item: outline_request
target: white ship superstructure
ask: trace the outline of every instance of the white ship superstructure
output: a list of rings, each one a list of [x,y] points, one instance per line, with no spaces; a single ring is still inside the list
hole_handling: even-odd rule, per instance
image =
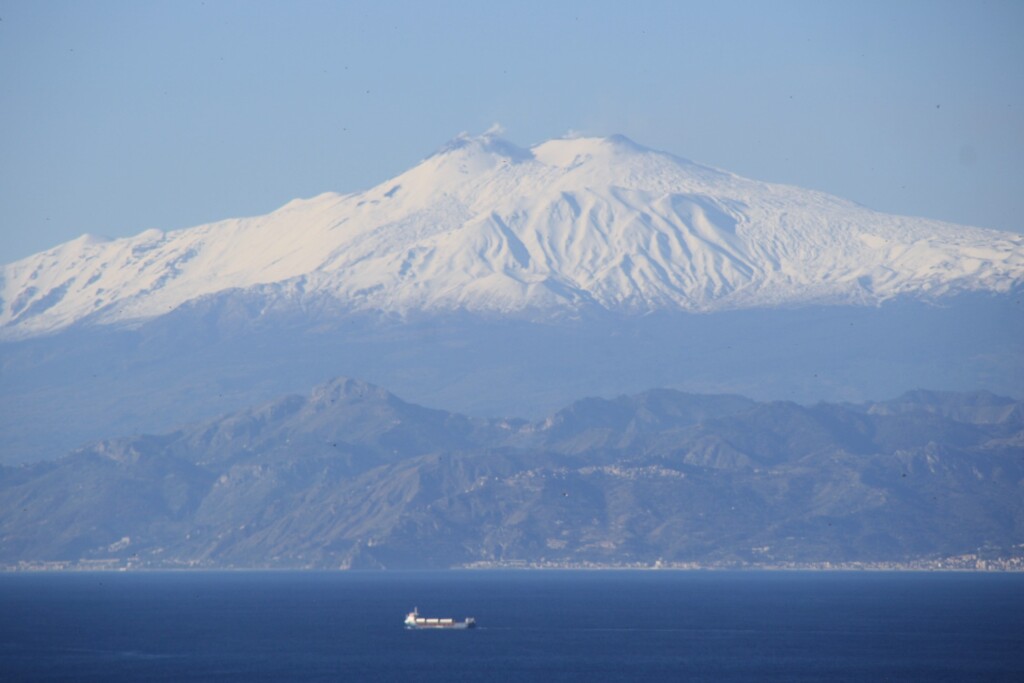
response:
[[[475,627],[475,619],[472,617],[468,617],[461,621],[456,621],[451,618],[428,618],[420,616],[418,612],[418,608],[414,608],[414,610],[406,615],[404,623],[406,628],[411,629],[466,629]]]

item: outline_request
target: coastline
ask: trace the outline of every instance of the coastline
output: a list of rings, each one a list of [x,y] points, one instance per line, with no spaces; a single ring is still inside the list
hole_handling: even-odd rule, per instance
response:
[[[423,567],[422,571],[675,571],[683,572],[748,571],[782,572],[787,571],[856,572],[937,572],[1016,573],[1024,572],[1024,556],[985,558],[971,553],[956,556],[900,561],[873,561],[755,562],[733,561],[709,562],[673,562],[661,560],[653,562],[608,563],[585,561],[523,560],[479,561],[444,567]],[[309,566],[241,566],[206,564],[195,562],[145,564],[128,560],[112,558],[105,559],[66,561],[22,561],[15,564],[0,565],[0,573],[39,572],[122,572],[173,571],[177,572],[282,571],[340,572],[363,571],[378,572],[419,570],[414,568],[353,569],[349,567]]]

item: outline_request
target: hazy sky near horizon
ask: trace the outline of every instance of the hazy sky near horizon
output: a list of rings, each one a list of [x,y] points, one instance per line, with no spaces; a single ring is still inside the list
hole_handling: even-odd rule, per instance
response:
[[[231,217],[266,213],[294,198],[365,189],[407,169],[462,131],[478,133],[500,122],[508,140],[524,146],[572,132],[597,135],[621,133],[645,145],[758,179],[820,189],[883,211],[1024,232],[1024,3],[971,1],[745,2],[273,2],[259,1],[0,2],[0,263],[10,262],[88,232],[119,238],[153,228],[172,230]]]

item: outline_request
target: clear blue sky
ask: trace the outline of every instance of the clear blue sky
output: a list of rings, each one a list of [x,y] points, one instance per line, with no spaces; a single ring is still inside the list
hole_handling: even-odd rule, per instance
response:
[[[366,188],[408,168],[461,131],[480,132],[500,121],[509,140],[525,146],[573,130],[589,134],[622,133],[643,144],[758,179],[796,184],[836,194],[880,210],[1024,232],[1024,3],[971,1],[745,2],[220,2],[216,1],[40,2],[0,0],[0,262],[9,262],[88,232],[119,237],[151,228],[175,229],[229,217],[265,213],[295,197]]]

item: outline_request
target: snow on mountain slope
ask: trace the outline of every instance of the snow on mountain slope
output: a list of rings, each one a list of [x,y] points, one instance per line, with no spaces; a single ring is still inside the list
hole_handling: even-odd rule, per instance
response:
[[[51,332],[81,321],[103,324],[130,322],[159,316],[195,298],[231,289],[259,287],[268,298],[326,296],[345,309],[397,311],[463,309],[482,312],[546,314],[593,304],[612,310],[637,313],[663,308],[697,311],[821,302],[871,304],[904,294],[931,297],[964,290],[1006,291],[1024,281],[1024,236],[878,213],[822,193],[749,180],[638,146],[624,137],[555,139],[525,150],[489,134],[478,137],[461,136],[412,169],[366,192],[296,200],[267,215],[219,222],[167,233],[151,230],[130,238],[111,240],[85,236],[0,269],[0,335],[9,339]]]

